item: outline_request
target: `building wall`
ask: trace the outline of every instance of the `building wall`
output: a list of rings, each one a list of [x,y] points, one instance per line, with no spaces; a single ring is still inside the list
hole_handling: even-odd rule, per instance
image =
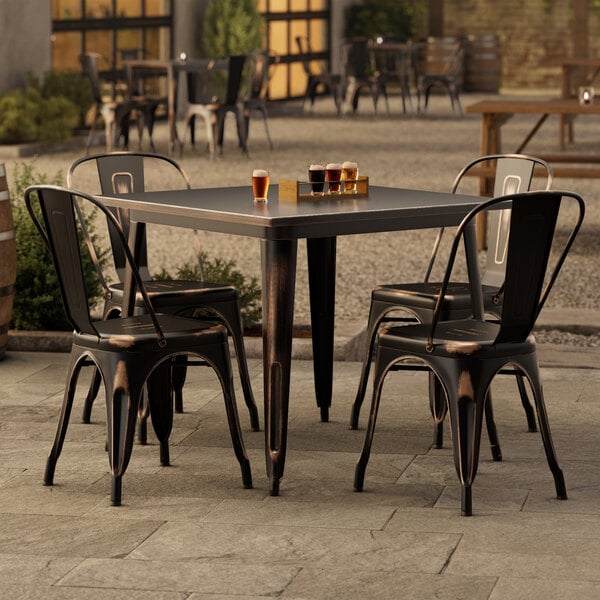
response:
[[[454,36],[488,34],[498,34],[502,61],[502,80],[501,85],[503,89],[560,89],[560,68],[549,64],[552,60],[574,55],[572,35],[573,17],[570,0],[553,0],[551,11],[545,11],[543,0],[504,0],[500,2],[493,0],[446,0],[444,8],[444,35]],[[589,57],[600,56],[600,13],[594,13],[590,8],[589,29]]]
[[[0,74],[0,94],[14,88],[26,85],[28,71],[39,77],[50,68],[51,60],[50,44],[51,28],[51,0],[20,1],[10,0],[0,0],[0,55],[1,59]]]

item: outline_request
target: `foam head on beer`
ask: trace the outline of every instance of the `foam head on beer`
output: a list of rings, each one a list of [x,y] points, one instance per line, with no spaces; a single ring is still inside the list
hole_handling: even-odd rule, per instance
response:
[[[345,169],[357,169],[358,167],[357,163],[355,162],[350,161],[346,161],[342,164],[342,168]]]
[[[320,171],[325,170],[325,167],[323,165],[319,164],[312,164],[309,166],[309,170],[312,171]]]
[[[253,177],[267,177],[269,172],[263,169],[255,169],[252,174]]]
[[[326,167],[326,170],[332,170],[330,171],[337,170],[342,171],[342,164],[338,163],[328,163]]]

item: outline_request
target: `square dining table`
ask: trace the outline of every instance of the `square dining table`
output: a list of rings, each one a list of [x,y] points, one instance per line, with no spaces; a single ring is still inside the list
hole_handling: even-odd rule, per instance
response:
[[[100,197],[106,205],[128,210],[131,218],[130,242],[135,254],[136,240],[146,223],[151,223],[253,237],[261,241],[261,258],[263,329],[264,424],[266,460],[270,494],[277,495],[285,467],[293,326],[293,316],[298,239],[307,239],[307,251],[315,391],[322,421],[328,421],[332,395],[336,253],[336,236],[458,225],[467,213],[481,202],[482,198],[477,196],[379,186],[370,186],[367,197],[340,196],[291,201],[279,199],[278,186],[272,185],[267,202],[254,202],[251,186],[142,192]],[[468,262],[471,277],[478,277],[476,254],[474,249]],[[475,232],[474,227],[467,232],[466,247],[476,249]],[[133,296],[130,284],[125,288],[131,302]]]

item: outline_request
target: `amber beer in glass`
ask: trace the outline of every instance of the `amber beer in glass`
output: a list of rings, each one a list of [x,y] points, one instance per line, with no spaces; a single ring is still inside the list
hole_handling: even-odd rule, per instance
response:
[[[309,181],[311,184],[311,195],[323,195],[324,191],[325,183],[325,166],[318,164],[312,164],[309,166],[308,175]]]
[[[342,165],[342,180],[349,183],[344,183],[344,191],[350,191],[353,193],[357,193],[357,185],[356,181],[358,178],[358,166],[356,162],[346,161]]]
[[[329,163],[326,167],[325,174],[325,178],[328,184],[328,191],[331,193],[341,194],[342,165],[339,163]]]
[[[269,176],[268,171],[260,169],[255,169],[252,174],[252,185],[254,197],[254,201],[266,201],[267,199],[269,184]]]

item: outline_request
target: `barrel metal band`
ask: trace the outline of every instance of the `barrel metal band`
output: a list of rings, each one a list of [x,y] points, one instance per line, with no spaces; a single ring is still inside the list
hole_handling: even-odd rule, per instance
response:
[[[2,287],[0,287],[0,297],[9,296],[15,293],[15,288],[14,284],[10,284],[10,285]]]
[[[14,239],[15,235],[14,229],[9,230],[0,232],[0,242]]]
[[[9,200],[10,197],[9,192],[8,190],[2,190],[4,191],[0,191],[0,201],[4,201]]]

